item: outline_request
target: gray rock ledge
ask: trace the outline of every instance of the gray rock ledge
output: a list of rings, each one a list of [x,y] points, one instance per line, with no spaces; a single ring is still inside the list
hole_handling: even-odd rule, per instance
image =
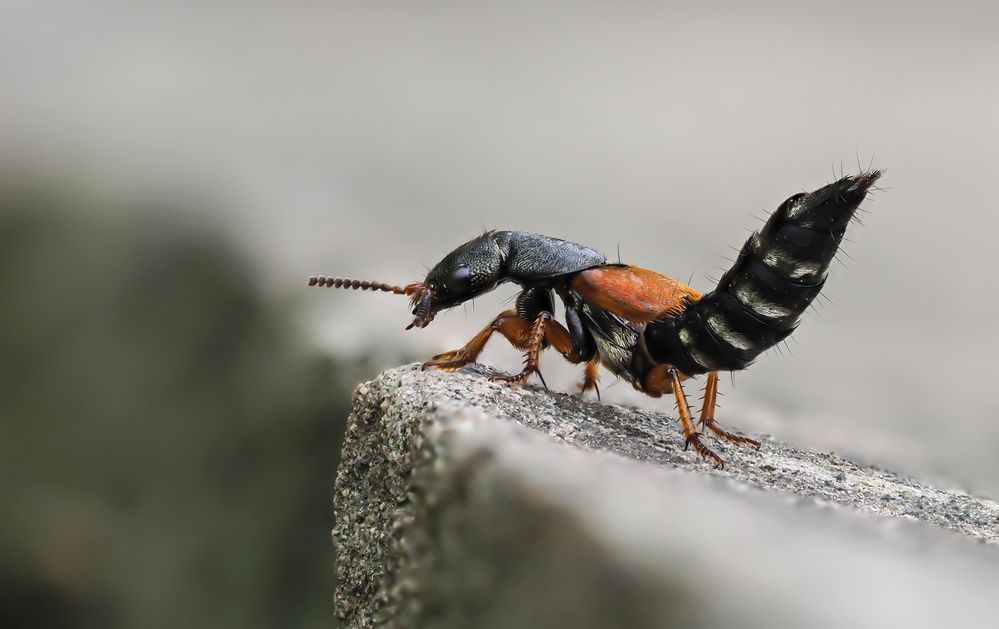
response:
[[[388,371],[356,389],[335,490],[337,569],[336,615],[341,626],[516,627],[888,627],[999,626],[999,504],[958,491],[938,488],[828,454],[799,449],[767,439],[760,451],[716,444],[729,464],[719,472],[684,449],[676,420],[662,414],[603,404],[530,386],[515,388],[489,382],[480,366],[458,373],[422,372],[413,365]]]

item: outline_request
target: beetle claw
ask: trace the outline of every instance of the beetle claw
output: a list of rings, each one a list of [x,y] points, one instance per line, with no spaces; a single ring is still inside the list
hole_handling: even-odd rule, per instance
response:
[[[547,387],[542,376],[541,377],[540,371],[536,369],[526,368],[520,373],[511,375],[509,374],[495,374],[489,377],[489,380],[493,382],[503,382],[511,385],[523,383],[527,381],[532,373],[537,373],[546,389]]]

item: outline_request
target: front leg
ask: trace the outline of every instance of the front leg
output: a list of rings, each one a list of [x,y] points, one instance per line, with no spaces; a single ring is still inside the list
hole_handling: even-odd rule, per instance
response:
[[[422,365],[423,369],[433,368],[444,370],[457,370],[475,361],[494,332],[499,332],[509,340],[515,347],[526,349],[531,325],[513,310],[507,310],[498,315],[492,322],[477,334],[462,348],[437,355],[431,360]]]

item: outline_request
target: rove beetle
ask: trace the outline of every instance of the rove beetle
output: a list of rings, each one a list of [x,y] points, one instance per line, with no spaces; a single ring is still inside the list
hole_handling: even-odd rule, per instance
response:
[[[819,293],[847,227],[867,193],[883,173],[876,170],[842,178],[811,193],[799,193],[788,198],[744,244],[735,263],[706,295],[674,278],[631,265],[608,262],[603,255],[588,247],[543,235],[517,231],[489,231],[457,248],[431,269],[423,281],[401,286],[313,275],[308,285],[390,292],[410,296],[414,318],[406,329],[426,327],[439,312],[495,289],[501,283],[512,282],[522,287],[514,308],[501,313],[462,348],[436,355],[422,367],[455,370],[476,360],[493,332],[498,332],[526,354],[524,370],[517,374],[492,376],[494,380],[517,384],[538,373],[541,350],[552,346],[573,364],[586,363],[582,393],[596,388],[600,364],[653,398],[671,393],[675,396],[686,444],[721,468],[725,461],[705,445],[695,424],[681,382],[707,373],[699,424],[726,441],[759,447],[761,442],[726,430],[714,420],[719,372],[743,370],[761,353],[785,339],[797,326],[799,317]],[[554,294],[565,304],[565,326],[554,319]]]

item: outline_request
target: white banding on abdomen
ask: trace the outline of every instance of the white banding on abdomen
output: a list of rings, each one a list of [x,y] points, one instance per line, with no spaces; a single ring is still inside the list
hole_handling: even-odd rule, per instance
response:
[[[786,252],[776,247],[771,247],[762,254],[761,259],[765,265],[780,273],[787,273],[789,279],[810,279],[823,276],[827,266],[820,262],[802,261],[795,259]]]
[[[752,311],[766,317],[777,318],[792,316],[798,314],[796,311],[784,306],[768,301],[748,284],[743,283],[736,288],[733,295],[746,307]]]
[[[734,330],[723,317],[717,314],[711,314],[706,317],[706,322],[711,331],[719,338],[731,346],[741,350],[750,350],[756,348],[751,340],[741,333]]]

